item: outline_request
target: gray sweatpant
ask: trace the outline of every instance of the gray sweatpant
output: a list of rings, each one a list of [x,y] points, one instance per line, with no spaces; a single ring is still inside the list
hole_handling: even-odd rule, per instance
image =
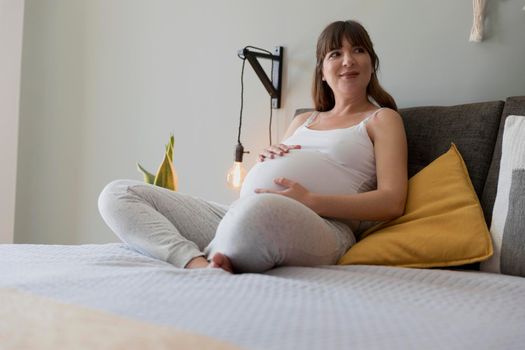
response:
[[[177,267],[184,267],[192,259],[201,255],[210,259],[218,251],[228,256],[236,272],[262,272],[279,265],[313,266],[334,264],[348,249],[355,241],[354,235],[348,226],[338,221],[323,218],[299,202],[281,195],[271,194],[255,194],[244,197],[234,202],[230,207],[159,187],[132,180],[117,180],[107,185],[100,195],[98,204],[100,212],[104,220],[120,239],[141,253],[166,261]]]

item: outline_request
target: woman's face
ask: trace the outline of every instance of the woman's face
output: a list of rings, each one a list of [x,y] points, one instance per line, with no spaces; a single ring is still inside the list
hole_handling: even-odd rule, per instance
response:
[[[334,96],[343,95],[350,95],[363,92],[366,96],[366,90],[371,78],[373,69],[370,56],[364,48],[359,46],[352,46],[345,38],[342,43],[342,47],[328,52],[323,59],[323,66],[322,70],[323,78],[334,92]]]

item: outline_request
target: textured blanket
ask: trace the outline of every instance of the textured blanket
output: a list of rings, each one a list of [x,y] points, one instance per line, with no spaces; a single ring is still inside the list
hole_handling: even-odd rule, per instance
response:
[[[525,279],[481,272],[412,269],[375,266],[328,266],[313,268],[291,267],[278,268],[263,274],[231,275],[218,269],[184,270],[142,255],[121,244],[71,246],[25,245],[0,245],[0,287],[14,289],[65,303],[76,305],[148,324],[153,327],[165,326],[188,332],[249,349],[522,349],[525,342]],[[1,322],[12,322],[12,315],[8,312],[2,314]],[[25,331],[19,326],[7,339],[12,339]],[[3,299],[0,308],[5,308]]]

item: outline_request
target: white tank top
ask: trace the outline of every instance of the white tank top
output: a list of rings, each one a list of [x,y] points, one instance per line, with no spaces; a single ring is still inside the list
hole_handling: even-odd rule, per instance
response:
[[[301,149],[291,150],[283,156],[257,163],[248,173],[241,189],[240,197],[254,193],[254,189],[261,188],[283,190],[284,188],[274,183],[273,179],[279,177],[286,177],[301,184],[311,192],[325,194],[351,194],[369,191],[376,187],[376,175],[375,160],[373,144],[366,130],[366,125],[370,119],[374,117],[380,109],[373,112],[358,124],[345,128],[326,130],[315,130],[308,128],[320,112],[315,112],[288,138],[282,142],[288,145],[301,145]]]

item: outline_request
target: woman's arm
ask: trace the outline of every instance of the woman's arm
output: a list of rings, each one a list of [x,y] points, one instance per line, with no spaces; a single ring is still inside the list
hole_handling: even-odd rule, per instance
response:
[[[348,220],[388,220],[399,216],[403,214],[407,192],[407,146],[406,137],[402,120],[398,113],[389,108],[378,113],[367,125],[367,130],[374,144],[374,150],[376,162],[377,184],[377,190],[351,195],[325,195],[309,192],[299,184],[288,179],[282,178],[276,179],[276,183],[288,188],[283,191],[270,191],[288,196],[300,201],[322,216]]]

